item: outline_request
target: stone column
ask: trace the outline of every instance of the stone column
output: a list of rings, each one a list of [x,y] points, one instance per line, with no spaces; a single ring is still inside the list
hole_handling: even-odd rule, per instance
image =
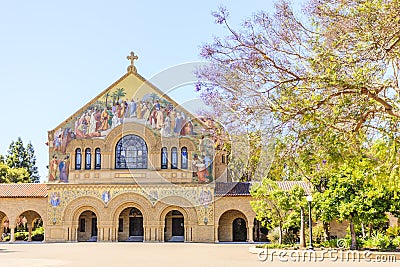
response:
[[[188,228],[185,224],[184,229],[184,242],[187,242],[189,240],[188,237]]]
[[[247,227],[248,233],[248,241],[249,243],[253,243],[254,242],[253,237],[253,230],[254,226],[253,225],[249,225],[248,229]]]
[[[164,242],[164,230],[165,226],[162,226],[160,229],[160,239],[159,237],[160,241],[160,242]]]
[[[99,242],[103,241],[103,236],[104,228],[102,227],[98,227],[98,231],[97,242]]]
[[[10,242],[11,243],[15,242],[15,231],[14,227],[11,227],[11,231]]]
[[[31,242],[32,240],[32,227],[29,227],[28,225],[28,242]]]
[[[218,226],[219,225],[215,224],[214,229],[214,241],[215,243],[219,243],[218,234]]]

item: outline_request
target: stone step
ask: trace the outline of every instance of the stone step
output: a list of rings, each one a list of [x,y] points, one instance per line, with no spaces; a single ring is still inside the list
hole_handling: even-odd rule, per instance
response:
[[[143,242],[144,238],[143,236],[129,236],[129,238],[125,241],[130,242]]]
[[[87,241],[90,242],[97,242],[97,236],[93,236]]]
[[[184,242],[184,236],[172,236],[171,239],[168,240],[168,242]]]

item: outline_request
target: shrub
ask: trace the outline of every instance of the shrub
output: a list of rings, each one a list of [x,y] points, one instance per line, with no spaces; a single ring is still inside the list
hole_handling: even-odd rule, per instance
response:
[[[377,249],[383,250],[388,249],[392,249],[394,246],[391,239],[387,235],[378,232],[370,238],[366,240],[365,241],[363,245],[364,245],[364,248]]]
[[[395,237],[391,240],[392,242],[393,247],[396,248],[400,248],[400,236],[397,236]]]
[[[15,240],[20,240],[27,241],[28,239],[28,232],[16,232],[15,235]]]
[[[33,231],[32,232],[32,241],[43,241],[44,239],[44,228],[42,227],[38,227]]]
[[[391,238],[394,238],[400,236],[400,227],[396,226],[392,227],[389,227],[386,231],[386,235]]]
[[[321,247],[330,248],[337,248],[337,245],[338,239],[332,239],[325,241],[321,242]]]
[[[270,242],[275,244],[279,243],[279,234],[280,236],[279,230],[278,228],[274,228],[269,231],[267,236],[270,241]]]

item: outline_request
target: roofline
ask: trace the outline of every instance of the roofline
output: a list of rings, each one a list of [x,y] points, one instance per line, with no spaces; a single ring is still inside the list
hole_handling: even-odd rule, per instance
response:
[[[192,112],[190,112],[185,108],[181,105],[175,101],[164,92],[152,83],[136,72],[128,71],[127,73],[122,76],[116,81],[109,86],[96,96],[90,101],[82,107],[75,112],[65,120],[61,123],[51,130],[48,131],[48,135],[52,135],[57,130],[72,120],[77,116],[87,109],[87,108],[93,104],[108,91],[110,90],[123,80],[127,78],[129,75],[133,75],[140,79],[145,84],[149,85],[152,89],[159,93],[165,98],[169,101],[175,106],[179,106],[185,113],[188,113],[194,116],[194,120],[201,123],[204,127],[206,124],[195,116]]]

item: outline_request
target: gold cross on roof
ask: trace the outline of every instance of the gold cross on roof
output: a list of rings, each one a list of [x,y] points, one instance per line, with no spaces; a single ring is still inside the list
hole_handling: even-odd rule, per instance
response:
[[[128,67],[128,72],[136,72],[137,70],[135,66],[134,65],[134,60],[137,60],[138,58],[138,56],[132,51],[131,53],[130,51],[130,56],[127,56],[127,59],[130,60],[130,65]]]

